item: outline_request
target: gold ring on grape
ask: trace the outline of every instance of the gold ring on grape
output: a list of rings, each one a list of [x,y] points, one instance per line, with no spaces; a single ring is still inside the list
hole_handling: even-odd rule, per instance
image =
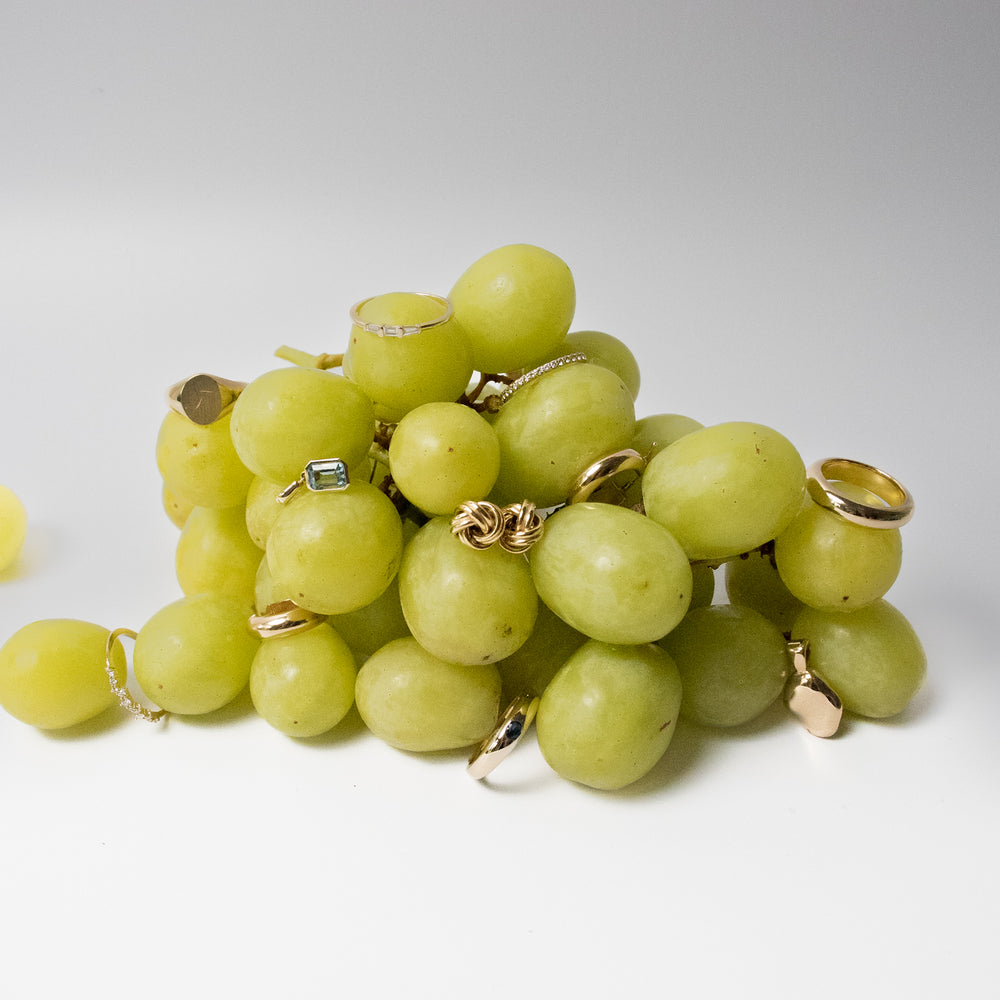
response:
[[[170,387],[167,391],[167,400],[169,407],[196,424],[204,426],[214,423],[231,410],[242,390],[246,387],[245,383],[206,374],[197,374]]]
[[[347,489],[350,484],[349,472],[346,463],[338,458],[314,460],[307,463],[302,474],[275,496],[278,503],[287,503],[302,486],[312,492],[341,491]]]
[[[369,297],[354,304],[350,310],[350,317],[353,325],[381,337],[401,338],[443,325],[450,320],[453,314],[452,304],[448,298],[430,293],[412,293],[439,304],[442,310],[441,314],[429,320],[414,324],[402,325],[370,322],[363,319],[360,314],[365,305],[379,296]]]
[[[914,502],[910,492],[896,479],[878,468],[855,460],[840,458],[826,458],[812,464],[807,470],[807,489],[812,499],[821,506],[858,525],[877,528],[899,528],[913,517]],[[837,487],[836,482],[847,483],[862,487],[883,501],[884,505],[868,504],[845,496]]]
[[[610,454],[593,463],[585,469],[575,481],[568,503],[580,503],[592,498],[597,499],[596,492],[614,480],[621,474],[627,472],[635,472],[635,477],[623,486],[619,483],[613,483],[619,499],[624,498],[625,491],[644,471],[646,462],[642,455],[634,449],[624,449]]]
[[[254,615],[249,618],[249,627],[263,639],[299,633],[310,629],[324,622],[327,616],[303,609],[290,600],[271,603],[262,615]]]
[[[117,628],[109,633],[106,641],[105,652],[105,670],[109,680],[111,689],[117,698],[121,706],[136,717],[149,722],[158,722],[168,714],[164,709],[152,710],[137,701],[128,691],[126,687],[119,684],[112,661],[115,645],[120,643],[121,637],[127,637],[133,640],[137,639],[137,634],[134,630],[127,628]]]
[[[467,774],[477,780],[485,779],[513,750],[532,724],[539,704],[539,697],[523,694],[514,699],[500,717],[496,728],[479,746],[470,758],[467,768]]]
[[[500,406],[504,405],[514,394],[517,390],[549,372],[568,365],[580,363],[589,361],[587,355],[582,352],[576,352],[549,361],[523,374],[507,386],[500,396]]]

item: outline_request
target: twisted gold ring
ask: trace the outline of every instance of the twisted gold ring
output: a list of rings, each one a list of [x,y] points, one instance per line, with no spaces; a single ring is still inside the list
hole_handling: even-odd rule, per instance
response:
[[[812,464],[807,470],[807,488],[812,499],[821,506],[831,510],[852,523],[875,528],[899,528],[913,517],[914,502],[910,493],[898,480],[875,467],[858,461],[841,458],[826,458]],[[884,501],[885,507],[868,504],[849,498],[836,488],[836,481],[860,486]]]

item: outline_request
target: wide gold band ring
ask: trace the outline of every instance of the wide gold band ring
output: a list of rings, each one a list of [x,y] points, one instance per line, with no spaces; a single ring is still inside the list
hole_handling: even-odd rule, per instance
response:
[[[855,460],[840,458],[826,458],[812,464],[807,470],[807,488],[812,499],[821,506],[831,510],[852,523],[875,528],[899,528],[913,517],[914,502],[910,493],[898,480],[879,469]],[[885,506],[864,503],[847,497],[837,489],[836,482],[849,483],[863,488],[884,501]]]
[[[246,387],[246,383],[205,374],[198,374],[172,385],[167,391],[167,403],[171,408],[196,424],[204,426],[213,423],[230,411],[241,392]]]
[[[441,315],[417,324],[399,325],[370,322],[363,319],[360,314],[364,306],[379,296],[372,296],[355,303],[350,310],[350,317],[353,325],[382,337],[391,337],[398,338],[419,333],[442,325],[450,320],[453,314],[452,303],[448,298],[430,293],[411,293],[422,298],[428,299],[439,304],[442,310]]]
[[[290,600],[285,600],[268,605],[263,615],[252,615],[248,622],[251,629],[264,639],[293,634],[306,631],[326,621],[327,616],[303,609]]]
[[[575,482],[568,503],[572,504],[586,501],[595,495],[599,489],[609,483],[621,474],[630,471],[635,473],[633,480],[642,474],[647,463],[640,453],[633,449],[624,449],[606,456],[593,463],[582,472]],[[618,486],[618,493],[623,496],[629,482],[625,487]]]
[[[483,741],[470,758],[467,768],[467,774],[478,780],[485,778],[511,753],[533,722],[539,703],[538,697],[525,694],[517,697],[500,716],[496,729]]]

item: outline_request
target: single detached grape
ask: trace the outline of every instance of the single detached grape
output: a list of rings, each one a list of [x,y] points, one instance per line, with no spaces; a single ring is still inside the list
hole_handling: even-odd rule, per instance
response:
[[[44,729],[62,729],[81,723],[98,715],[117,702],[106,671],[106,644],[110,631],[93,623],[68,619],[46,619],[24,626],[0,648],[0,703],[6,711],[23,722]],[[119,643],[113,646],[112,664],[118,684],[124,686],[127,670],[125,655]]]
[[[547,762],[560,776],[591,787],[608,790],[621,788],[646,775],[665,753],[675,730],[682,696],[680,675],[671,657],[655,645],[621,646],[590,640],[577,650],[566,662],[546,688],[539,705],[536,721],[538,745]]]
[[[25,540],[27,529],[27,516],[24,506],[18,498],[8,487],[0,485],[0,573],[11,566],[17,558]]]

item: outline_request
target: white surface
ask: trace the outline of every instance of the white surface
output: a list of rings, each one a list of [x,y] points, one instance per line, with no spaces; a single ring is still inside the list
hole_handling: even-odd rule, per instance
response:
[[[529,741],[485,787],[464,777],[462,754],[427,760],[391,751],[359,729],[296,745],[244,711],[155,727],[116,718],[76,734],[47,735],[0,717],[0,989],[5,997],[58,996],[92,983],[106,995],[273,996],[639,996],[988,996],[995,990],[992,950],[998,925],[997,667],[996,401],[998,297],[998,7],[986,3],[443,3],[7,4],[0,13],[0,419],[0,479],[23,497],[32,521],[22,566],[0,580],[2,638],[36,617],[74,617],[135,628],[179,593],[171,568],[175,531],[161,513],[153,450],[165,386],[198,370],[247,379],[272,367],[277,345],[339,350],[353,300],[395,288],[445,291],[473,258],[507,242],[535,242],[563,256],[578,280],[577,328],[605,329],[632,344],[645,376],[638,411],[767,422],[791,437],[807,461],[836,452],[884,466],[903,478],[918,499],[900,579],[890,595],[925,640],[928,686],[898,722],[852,722],[836,741],[815,741],[776,711],[749,731],[710,738],[683,728],[654,774],[620,795],[595,794],[555,779]]]

